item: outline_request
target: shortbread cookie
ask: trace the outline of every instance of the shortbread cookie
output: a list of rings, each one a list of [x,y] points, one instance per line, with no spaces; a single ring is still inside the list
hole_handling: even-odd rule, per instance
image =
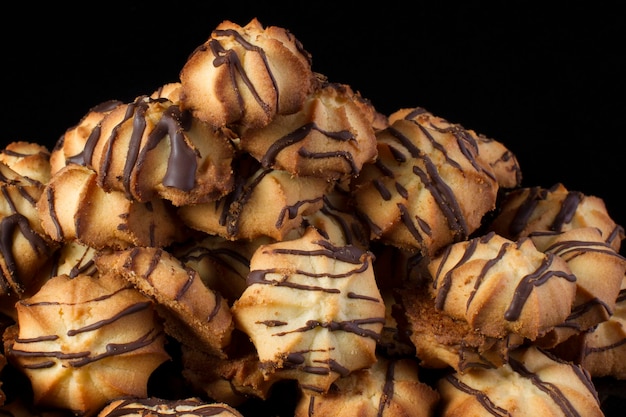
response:
[[[180,245],[173,246],[169,251],[186,266],[198,271],[202,280],[206,286],[218,292],[227,299],[229,305],[239,298],[247,286],[246,280],[250,270],[250,259],[258,247],[263,244],[272,243],[273,239],[262,237],[251,240],[230,240],[220,236],[203,234],[199,239],[187,241]]]
[[[252,256],[247,288],[232,308],[237,327],[249,336],[257,349],[263,372],[269,375],[275,374],[280,378],[297,380],[302,389],[318,393],[327,392],[334,381],[356,370],[369,367],[376,361],[375,350],[385,319],[385,306],[376,284],[372,264],[372,254],[354,246],[334,246],[314,229],[310,228],[301,238],[262,246]]]
[[[35,405],[62,408],[81,415],[93,415],[112,399],[122,396],[146,397],[148,379],[153,371],[170,357],[164,348],[165,334],[151,300],[143,295],[127,281],[116,274],[102,274],[97,278],[81,275],[71,278],[66,275],[59,275],[48,280],[34,296],[19,301],[16,306],[18,315],[17,324],[9,328],[4,335],[5,354],[11,363],[28,377],[31,383]]]
[[[626,275],[622,281],[621,288],[615,302],[615,306],[611,316],[586,332],[581,332],[569,338],[564,342],[552,349],[557,355],[567,360],[580,364],[594,377],[600,378],[605,377],[611,377],[621,380],[626,380]]]
[[[437,388],[441,396],[440,417],[452,417],[506,415],[533,416],[572,416],[599,417],[603,416],[597,394],[588,373],[582,368],[569,362],[563,361],[533,346],[512,353],[509,363],[497,368],[475,368],[463,373],[453,373],[439,380]]]
[[[447,128],[453,131],[458,130],[471,137],[470,142],[473,140],[477,151],[481,160],[489,165],[498,183],[499,187],[507,189],[515,188],[521,186],[522,176],[522,171],[517,158],[513,152],[506,147],[503,143],[471,129],[464,128],[458,124],[453,124],[441,118],[436,118],[432,121],[440,128]],[[399,119],[419,117],[419,112],[415,112],[415,109],[407,108],[398,110],[389,116],[389,123],[392,123]]]
[[[412,359],[390,360],[380,356],[376,363],[366,369],[355,372],[348,376],[338,379],[328,393],[320,396],[306,391],[300,396],[294,415],[296,417],[308,417],[312,415],[322,417],[350,417],[354,416],[371,417],[383,416],[394,417],[406,416],[423,417],[433,416],[439,401],[439,395],[437,391],[419,379],[419,370],[416,362]]]
[[[375,111],[370,103],[365,101],[346,84],[326,83],[308,96],[301,110],[291,115],[277,115],[267,126],[257,129],[241,129],[240,147],[260,161],[263,167],[283,170],[297,176],[311,176],[324,178],[330,181],[355,177],[359,174],[364,164],[373,162],[377,154],[375,130],[372,124]]]
[[[537,232],[559,232],[581,227],[596,227],[601,233],[603,240],[619,252],[622,240],[626,237],[623,226],[616,223],[609,214],[604,202],[601,198],[576,191],[570,191],[560,182],[550,188],[536,187],[525,187],[509,191],[499,206],[497,215],[490,224],[490,229],[507,238],[515,240]]]
[[[84,155],[92,151],[89,148],[85,149],[88,142],[92,144],[95,138],[100,132],[99,124],[105,116],[117,107],[124,104],[121,100],[107,100],[89,109],[89,110],[77,124],[67,129],[61,137],[56,142],[50,156],[50,164],[51,174],[55,173],[65,166],[71,163],[81,165],[85,165]]]
[[[558,325],[538,342],[543,347],[551,347],[580,332],[586,331],[607,320],[613,313],[626,270],[626,259],[614,250],[603,238],[598,228],[591,227],[582,227],[562,232],[532,233],[531,238],[539,250],[555,254],[566,261],[571,271],[576,277],[576,294],[571,313],[564,322]]]
[[[398,291],[401,295],[400,302],[394,305],[393,313],[396,320],[399,335],[406,334],[415,349],[415,354],[424,368],[445,369],[451,368],[462,373],[473,367],[496,367],[506,363],[510,350],[523,344],[525,339],[510,332],[506,337],[498,338],[491,337],[481,333],[479,328],[472,328],[465,319],[457,319],[436,308],[434,302],[427,289],[423,287],[410,287]]]
[[[186,345],[181,345],[182,374],[188,384],[197,392],[205,393],[209,398],[237,407],[255,400],[267,401],[275,384],[279,379],[277,375],[267,375],[262,370],[258,355],[254,347],[249,340],[242,340],[247,336],[241,335],[229,348],[227,358],[211,355]]]
[[[47,235],[45,230],[42,226],[37,208],[37,201],[43,193],[44,185],[38,180],[23,176],[4,163],[0,161],[0,229],[2,233],[2,245],[0,245],[0,297],[9,296],[13,302],[31,290],[31,284],[35,282],[38,272],[44,267],[58,246],[56,242]]]
[[[481,158],[476,140],[460,126],[451,124],[421,108],[416,108],[377,133],[378,157],[375,163],[366,165],[359,176],[351,182],[357,210],[368,223],[371,230],[371,238],[409,250],[417,250],[431,256],[448,244],[466,239],[480,226],[484,215],[494,209],[499,188],[496,177],[489,163]]]
[[[219,24],[204,44],[198,46],[185,63],[180,73],[182,88],[181,99],[183,107],[191,110],[196,117],[207,122],[216,128],[234,124],[256,127],[267,125],[277,114],[291,114],[300,110],[306,97],[313,88],[316,80],[311,68],[311,55],[303,49],[301,43],[286,29],[274,26],[264,27],[255,17],[245,27],[227,20]]]
[[[51,173],[50,159],[51,155],[49,150],[43,145],[34,142],[17,141],[8,144],[4,149],[0,150],[0,162],[6,165],[18,174],[31,180],[34,180],[44,184],[50,179]]]
[[[210,416],[221,417],[243,417],[243,415],[235,409],[226,404],[214,402],[206,402],[197,397],[175,400],[151,397],[147,398],[139,398],[117,399],[111,402],[98,413],[97,417],[146,417],[150,416],[173,417],[206,417]]]
[[[227,302],[220,294],[205,286],[198,272],[186,266],[178,259],[168,252],[161,248],[134,247],[125,250],[102,252],[95,259],[96,265],[100,273],[115,273],[125,278],[155,302],[157,311],[164,319],[165,331],[180,342],[193,348],[224,357],[224,349],[230,342],[234,326],[231,313]]]
[[[134,246],[153,246],[160,247],[169,245],[186,237],[184,226],[175,214],[172,206],[167,200],[157,199],[144,203],[128,199],[121,190],[107,192],[97,184],[97,174],[86,166],[75,164],[71,164],[64,167],[54,175],[45,187],[40,198],[37,202],[37,212],[41,221],[41,226],[47,235],[56,242],[62,242],[76,240],[86,245],[99,249],[107,248],[122,249]]]
[[[576,292],[576,278],[564,259],[554,254],[540,252],[529,238],[514,242],[491,232],[486,235],[450,245],[440,255],[429,262],[428,268],[434,283],[428,287],[436,307],[456,319],[465,319],[471,327],[490,337],[501,338],[512,332],[533,341],[561,323],[570,315]]]
[[[154,99],[146,96],[139,96],[131,103],[120,105],[104,116],[85,145],[84,163],[98,172],[98,184],[106,191],[116,190],[124,192],[127,198],[146,203],[156,198],[169,200],[176,206],[212,201],[221,197],[233,188],[232,163],[234,148],[229,138],[221,131],[212,128],[181,109],[178,105],[165,98]]]
[[[261,167],[259,162],[248,155],[240,155],[235,162],[235,171],[236,183],[233,191],[216,202],[188,205],[179,208],[178,213],[182,221],[192,229],[234,240],[242,239],[249,240],[264,237],[269,237],[275,240],[283,240],[288,234],[302,225],[303,216],[313,213],[323,206],[323,196],[332,189],[333,184],[321,178],[307,177],[295,177],[285,171]]]

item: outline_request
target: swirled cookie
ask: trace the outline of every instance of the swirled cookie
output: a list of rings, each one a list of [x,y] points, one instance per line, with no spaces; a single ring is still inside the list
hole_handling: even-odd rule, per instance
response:
[[[176,206],[212,201],[221,197],[232,189],[233,181],[231,162],[234,155],[234,148],[230,140],[222,131],[211,128],[166,98],[155,99],[145,96],[139,96],[131,103],[118,106],[105,115],[85,145],[83,156],[85,165],[94,169],[98,175],[98,184],[106,191],[117,190],[125,193],[126,197],[143,203],[158,198],[169,200]]]
[[[240,298],[234,303],[232,310],[237,327],[249,336],[257,350],[262,369],[268,375],[276,374],[279,378],[297,380],[302,389],[318,393],[326,392],[337,378],[347,375],[353,371],[371,366],[376,361],[375,352],[376,344],[385,321],[385,306],[375,282],[372,264],[372,254],[354,246],[334,246],[311,227],[301,238],[260,246],[251,259],[248,286]]]
[[[108,404],[98,413],[97,417],[137,417],[158,416],[165,417],[169,416],[174,417],[207,417],[211,416],[220,417],[243,417],[242,414],[232,407],[226,404],[214,402],[206,402],[197,397],[174,400],[151,397],[149,398],[139,398],[117,399]]]
[[[105,116],[117,107],[125,103],[118,100],[107,100],[91,108],[81,119],[77,124],[67,129],[61,137],[56,141],[55,145],[50,154],[50,169],[52,175],[68,164],[72,163],[81,165],[85,165],[84,157],[86,152],[88,153],[90,149],[84,150],[88,142],[92,143],[94,139],[90,136],[98,136],[100,132],[99,124]]]
[[[101,252],[95,259],[96,265],[100,273],[115,273],[125,278],[154,301],[157,311],[164,319],[165,331],[180,342],[211,354],[224,357],[224,349],[230,342],[234,325],[227,301],[218,293],[205,286],[198,272],[186,266],[178,259],[162,248],[146,247],[133,247],[125,250]]]
[[[401,309],[397,312],[402,328],[406,328],[424,366],[438,368],[449,366],[460,372],[473,367],[492,367],[505,363],[510,350],[527,342],[537,340],[569,317],[576,292],[575,277],[563,259],[553,254],[546,254],[538,250],[529,238],[515,243],[492,232],[486,235],[450,245],[438,256],[427,260],[427,268],[432,281],[406,288],[402,294]]]
[[[388,359],[380,356],[374,365],[366,369],[355,372],[334,382],[333,386],[329,392],[323,395],[317,395],[305,391],[300,397],[295,410],[294,417],[301,417],[315,416],[324,417],[349,417],[357,415],[364,417],[375,417],[379,416],[396,417],[404,416],[425,417],[434,415],[439,401],[439,395],[436,390],[419,379],[419,370],[416,362],[412,359]]]
[[[478,133],[471,129],[467,129],[457,124],[453,124],[441,118],[431,118],[440,129],[463,129],[475,142],[475,146],[481,160],[489,165],[498,183],[499,187],[507,189],[515,188],[521,186],[522,176],[522,171],[516,156],[503,143],[498,141],[483,134]],[[389,124],[407,117],[411,118],[416,116],[415,109],[405,108],[396,111],[389,116]]]
[[[377,153],[375,131],[373,127],[373,119],[375,112],[372,105],[345,84],[326,83],[307,97],[301,110],[296,113],[288,115],[278,115],[267,125],[259,129],[243,128],[240,134],[240,147],[260,161],[263,167],[283,170],[297,176],[311,176],[324,178],[330,181],[355,177],[359,174],[364,164],[374,162]]]
[[[44,184],[50,179],[51,173],[50,159],[51,155],[49,150],[43,145],[34,142],[17,141],[8,144],[4,149],[0,150],[0,163],[5,164],[20,175],[29,179],[37,181]]]
[[[421,108],[416,108],[394,121],[389,127],[377,133],[378,158],[375,163],[366,165],[359,176],[351,182],[356,209],[369,225],[372,239],[410,250],[418,250],[429,256],[448,244],[464,240],[479,227],[485,214],[494,209],[499,185],[490,164],[482,159],[475,138],[459,125],[450,124]]]
[[[37,288],[30,288],[35,281],[39,271],[44,267],[53,254],[57,247],[57,243],[48,236],[41,224],[37,208],[37,201],[43,193],[44,185],[38,180],[21,175],[4,163],[0,161],[0,232],[0,287],[0,303],[3,296],[10,296],[13,303],[18,298]]]
[[[514,333],[530,340],[535,340],[564,321],[570,314],[576,292],[576,279],[565,260],[556,255],[539,251],[529,238],[514,242],[491,232],[485,235],[450,245],[437,257],[432,259],[427,266],[434,282],[429,288],[436,307],[455,318],[466,320],[471,327],[490,337],[501,338],[510,333]]]
[[[86,245],[99,249],[108,248],[121,249],[136,245],[162,247],[183,239],[186,235],[184,226],[175,214],[172,206],[165,200],[157,199],[144,203],[128,199],[122,191],[106,191],[97,184],[97,174],[86,166],[75,164],[69,164],[53,175],[47,184],[36,204],[37,211],[44,233],[56,242],[76,240]]]
[[[513,190],[506,193],[498,209],[497,214],[488,227],[502,236],[515,240],[537,232],[559,232],[581,227],[594,227],[599,229],[604,240],[619,252],[622,240],[626,237],[623,226],[617,224],[611,217],[607,210],[604,200],[596,196],[586,195],[581,192],[568,190],[562,183],[558,183],[550,188],[534,187],[526,187]]]
[[[247,285],[246,281],[250,268],[250,259],[260,245],[273,242],[271,238],[261,237],[251,240],[230,240],[220,236],[203,234],[199,239],[187,241],[180,245],[176,245],[170,248],[171,253],[187,267],[192,268],[198,272],[206,286],[218,292],[227,299],[230,305],[240,297]]]
[[[451,373],[438,381],[437,388],[441,396],[440,417],[489,416],[503,416],[507,415],[555,417],[580,415],[588,417],[603,416],[597,394],[588,373],[582,368],[569,362],[563,361],[535,347],[531,346],[511,353],[509,363],[496,368],[475,368],[463,373]]]
[[[64,274],[49,279],[34,296],[19,301],[16,306],[18,316],[17,323],[4,333],[4,346],[7,359],[30,379],[35,405],[54,407],[70,410],[74,413],[87,416],[96,414],[109,400],[123,396],[145,397],[147,393],[147,383],[152,372],[170,357],[164,348],[165,336],[161,323],[156,314],[151,300],[140,293],[127,281],[115,274],[101,274],[98,278],[82,275],[71,278]]]
[[[182,206],[177,209],[180,219],[188,226],[193,229],[232,240],[250,240],[263,237],[269,237],[275,240],[283,240],[288,234],[302,225],[303,216],[313,213],[323,206],[323,196],[333,187],[332,183],[321,178],[307,177],[295,177],[285,171],[261,167],[259,162],[247,154],[238,157],[234,163],[235,181],[234,190],[226,196],[215,202]]]
[[[564,259],[572,272],[576,277],[576,294],[571,313],[564,322],[558,325],[551,331],[544,335],[538,343],[547,348],[558,344],[574,334],[591,329],[598,324],[608,319],[613,313],[626,270],[626,260],[605,241],[599,229],[592,227],[580,227],[562,232],[555,232],[533,233],[530,237],[538,249],[544,252],[552,253]]]
[[[626,275],[622,281],[621,288],[615,302],[615,306],[611,316],[594,327],[586,331],[577,333],[552,349],[559,357],[580,364],[594,377],[611,377],[621,380],[626,380]]]
[[[303,49],[301,43],[286,29],[274,26],[263,27],[255,17],[244,27],[230,21],[225,21],[218,25],[206,42],[196,48],[185,63],[180,73],[182,87],[181,100],[183,107],[191,110],[195,116],[217,128],[233,124],[239,124],[252,127],[266,126],[277,114],[290,114],[300,110],[306,97],[313,88],[316,81],[311,68],[311,55]]]

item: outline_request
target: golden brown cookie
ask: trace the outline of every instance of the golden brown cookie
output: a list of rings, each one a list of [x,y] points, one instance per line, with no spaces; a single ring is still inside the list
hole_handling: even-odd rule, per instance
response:
[[[372,254],[354,246],[335,246],[311,227],[301,238],[260,246],[251,259],[248,286],[232,308],[237,328],[248,335],[256,347],[264,374],[297,380],[302,389],[319,393],[326,392],[337,378],[348,375],[353,371],[369,367],[376,361],[375,350],[385,319],[385,306],[376,284],[372,264]]]
[[[352,178],[359,174],[364,164],[373,162],[377,154],[375,132],[372,119],[375,112],[372,105],[345,84],[326,83],[307,97],[301,110],[296,113],[288,115],[278,115],[267,125],[258,129],[246,128],[240,130],[240,147],[260,161],[263,167],[284,170],[296,176],[311,176],[324,178],[330,181]]]
[[[482,159],[475,138],[459,125],[452,124],[420,108],[415,108],[377,133],[378,158],[375,163],[366,165],[359,176],[351,182],[357,211],[366,220],[371,231],[371,238],[409,250],[418,250],[430,256],[448,244],[466,239],[480,226],[484,215],[494,209],[499,186],[495,174],[488,162]]]
[[[506,193],[498,208],[497,215],[490,224],[490,229],[507,238],[515,240],[537,232],[560,232],[582,227],[593,227],[598,228],[604,241],[611,245],[615,250],[619,252],[622,240],[626,237],[623,226],[617,224],[610,215],[603,200],[598,197],[567,189],[562,183],[558,183],[550,188],[536,187],[527,187],[511,190]]]
[[[553,416],[576,415],[590,417],[603,417],[597,393],[588,374],[582,367],[563,361],[533,346],[511,353],[510,363],[496,368],[474,368],[462,374],[457,372],[448,375],[439,380],[437,387],[441,397],[440,417],[452,417],[506,415],[542,416],[549,417]]]
[[[71,163],[81,165],[85,165],[84,154],[91,152],[87,143],[91,144],[100,133],[100,128],[99,124],[105,115],[124,103],[118,100],[107,100],[91,108],[81,119],[77,124],[67,129],[61,137],[56,142],[50,156],[50,164],[51,174],[55,173],[65,166]]]
[[[264,237],[269,237],[275,240],[284,240],[288,234],[302,225],[303,216],[313,213],[323,206],[323,197],[334,185],[321,178],[307,177],[295,177],[285,171],[261,167],[259,162],[245,154],[238,157],[235,163],[235,186],[233,191],[216,202],[181,206],[178,211],[181,220],[192,229],[233,240],[243,239],[248,240]]]
[[[46,233],[42,226],[39,214],[37,210],[37,201],[43,193],[44,185],[38,180],[21,175],[4,163],[0,161],[0,228],[1,232],[0,251],[0,298],[7,296],[14,302],[23,295],[29,292],[37,281],[37,274],[43,268],[56,250],[57,244]]]
[[[354,416],[371,417],[383,416],[394,417],[406,416],[421,417],[433,416],[439,401],[439,395],[437,391],[419,379],[419,370],[416,362],[412,359],[388,359],[380,356],[376,363],[366,369],[355,372],[334,382],[332,389],[324,395],[318,395],[308,392],[303,392],[298,401],[294,415],[296,417],[308,417],[312,415],[322,417],[350,417]]]
[[[556,346],[553,350],[558,356],[582,365],[592,376],[597,378],[610,377],[620,380],[626,380],[626,275],[622,281],[620,292],[616,299],[614,308],[610,317],[587,331],[578,333]]]
[[[576,277],[576,294],[571,313],[564,322],[558,325],[550,332],[537,341],[542,347],[551,347],[565,340],[573,335],[590,329],[609,318],[613,313],[626,270],[626,260],[609,245],[603,238],[598,228],[591,227],[581,227],[562,232],[548,232],[531,234],[531,238],[539,250],[555,254],[566,261],[571,271]]]
[[[81,415],[95,415],[108,401],[121,396],[146,397],[148,379],[153,371],[170,357],[164,348],[165,334],[151,300],[140,293],[126,280],[115,274],[102,274],[98,278],[82,275],[71,278],[66,275],[59,275],[48,280],[34,296],[19,301],[16,306],[18,317],[17,324],[9,328],[4,334],[5,353],[9,361],[29,378],[32,386],[35,405],[63,408]]]
[[[105,407],[98,413],[98,417],[152,417],[159,416],[164,417],[168,416],[175,417],[206,417],[210,416],[221,417],[243,417],[243,415],[235,409],[226,404],[214,402],[206,402],[197,397],[193,397],[175,400],[150,397],[148,398],[140,398],[118,399],[113,401]]]
[[[535,340],[564,321],[570,314],[576,292],[576,279],[565,260],[555,254],[540,252],[529,238],[514,242],[492,232],[482,236],[450,245],[440,255],[429,262],[428,268],[434,283],[428,287],[436,307],[456,319],[465,319],[472,328],[490,337],[501,338],[513,333],[530,340]]]
[[[267,125],[277,114],[290,114],[298,111],[315,83],[315,77],[311,69],[311,55],[303,49],[301,43],[286,29],[275,26],[265,27],[254,17],[245,27],[227,20],[219,24],[207,40],[193,51],[180,72],[182,88],[181,99],[183,107],[191,110],[196,117],[207,122],[216,128],[234,124],[256,127]]]
[[[63,242],[75,240],[97,249],[109,248],[121,249],[136,245],[162,247],[187,237],[182,223],[175,214],[173,206],[166,200],[157,199],[144,203],[128,199],[122,191],[106,191],[97,184],[97,174],[86,166],[75,164],[71,164],[64,167],[54,175],[45,187],[36,205],[42,228],[47,236],[57,242]]]
[[[104,116],[85,145],[83,156],[85,165],[94,169],[98,175],[98,184],[106,191],[114,190],[124,192],[127,198],[146,203],[156,198],[168,199],[176,206],[212,201],[221,197],[231,190],[233,183],[231,162],[234,155],[234,148],[230,140],[222,131],[211,128],[166,98],[155,99],[145,96],[139,96],[131,103],[118,106]]]
[[[198,272],[186,266],[178,259],[162,248],[144,247],[133,247],[125,250],[102,252],[95,259],[96,265],[100,273],[112,273],[124,277],[146,295],[154,300],[157,311],[164,319],[165,331],[180,342],[202,351],[224,357],[224,349],[230,342],[234,325],[231,313],[226,300],[220,294],[205,286]]]
[[[230,305],[240,297],[247,286],[246,280],[250,269],[250,258],[260,245],[273,242],[271,238],[263,237],[251,240],[230,240],[220,236],[203,234],[199,239],[187,241],[180,245],[173,246],[170,250],[185,266],[197,270],[206,286],[218,292],[227,299]]]
[[[44,184],[50,179],[51,173],[50,159],[51,155],[50,152],[44,145],[33,142],[17,141],[8,144],[4,149],[0,150],[0,163],[5,164],[20,175],[29,179],[37,181]]]

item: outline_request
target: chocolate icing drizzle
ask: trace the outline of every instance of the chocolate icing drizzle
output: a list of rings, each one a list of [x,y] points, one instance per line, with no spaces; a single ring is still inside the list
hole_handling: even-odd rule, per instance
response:
[[[548,252],[537,269],[523,276],[519,280],[508,308],[504,313],[504,318],[508,321],[518,320],[526,302],[534,288],[545,284],[554,278],[560,278],[572,282],[576,282],[576,276],[565,271],[552,269],[552,264],[557,255]],[[461,259],[442,276],[442,269],[446,263],[452,249],[449,245],[441,255],[443,259],[439,265],[439,269],[434,275],[433,286],[438,289],[435,301],[436,308],[442,310],[452,283],[452,274],[456,268],[471,260],[479,245],[488,244],[496,235],[493,231],[483,236],[469,240],[465,251]],[[481,283],[492,267],[504,258],[510,247],[519,248],[528,237],[515,242],[503,244],[497,255],[488,261],[475,281],[475,287],[472,294],[468,299],[468,306],[473,298],[475,292],[479,290]]]
[[[114,157],[118,159],[119,155],[113,155],[115,144],[119,139],[119,130],[124,123],[132,122],[132,129],[126,154],[123,172],[119,179],[127,198],[148,201],[152,196],[141,196],[138,190],[132,188],[133,176],[141,175],[141,169],[150,152],[165,138],[169,138],[170,150],[165,174],[162,180],[163,186],[189,191],[193,189],[196,181],[197,160],[199,156],[197,151],[186,138],[186,133],[191,128],[192,116],[188,111],[182,111],[180,107],[163,98],[153,99],[146,96],[139,96],[131,103],[127,103],[125,113],[121,120],[112,128],[107,137],[103,136],[102,121],[93,129],[88,138],[81,154],[74,156],[70,160],[95,169],[98,173],[98,185],[106,189],[111,188],[107,184],[108,177],[111,173],[111,165]],[[146,118],[151,106],[160,103],[167,106],[150,132],[146,132],[147,126]],[[100,141],[104,141],[103,155],[98,167],[94,167],[93,154],[96,146]]]
[[[20,295],[24,290],[24,284],[23,277],[19,277],[19,269],[13,246],[15,233],[18,232],[24,237],[31,247],[34,252],[44,258],[50,257],[53,252],[52,246],[39,234],[33,230],[27,217],[20,213],[11,195],[5,186],[0,187],[1,197],[10,209],[11,214],[5,215],[0,221],[0,255],[4,261],[0,265],[0,289],[1,293],[9,293],[13,291]],[[18,196],[33,207],[36,205],[36,199],[28,193],[25,188],[17,184],[13,184],[12,187],[17,187],[18,192]]]
[[[315,240],[316,249],[266,248],[264,254],[268,255],[301,257],[314,258],[318,257],[327,258],[354,266],[344,272],[334,273],[330,271],[312,272],[308,270],[296,269],[287,272],[283,269],[272,268],[251,270],[247,281],[248,285],[269,285],[279,287],[285,287],[301,291],[314,291],[338,295],[342,294],[339,288],[330,288],[320,285],[311,285],[295,282],[297,276],[318,279],[342,279],[351,277],[362,273],[371,267],[371,259],[373,254],[354,246],[336,246],[325,240]],[[377,341],[381,338],[379,332],[368,329],[366,325],[377,324],[384,324],[385,317],[363,317],[349,320],[308,320],[299,327],[293,327],[288,330],[280,330],[285,326],[289,325],[289,322],[278,320],[260,320],[255,323],[274,329],[272,335],[278,337],[294,333],[305,333],[318,328],[325,328],[332,332],[348,332],[360,337],[369,338]],[[333,359],[328,358],[323,365],[311,366],[305,357],[309,354],[335,348],[331,346],[294,352],[288,352],[283,355],[283,368],[290,369],[297,369],[307,373],[326,375],[330,372],[335,372],[345,376],[349,371]],[[355,299],[365,303],[382,303],[381,299],[368,294],[360,294],[349,290],[344,296],[351,299]],[[310,390],[319,390],[319,387],[307,386]]]
[[[373,184],[383,200],[390,201],[396,193],[406,200],[409,196],[407,190],[395,177],[393,165],[411,163],[413,167],[413,173],[431,194],[441,213],[445,218],[452,233],[454,241],[466,240],[471,232],[467,224],[466,219],[454,191],[441,176],[437,167],[430,155],[416,146],[412,139],[403,133],[397,128],[392,125],[383,130],[385,141],[379,141],[379,146],[386,145],[392,157],[392,161],[387,161],[380,157],[373,165],[381,172],[381,177],[373,180]],[[416,125],[420,132],[445,159],[445,163],[460,171],[464,171],[461,163],[450,156],[445,146],[436,139],[431,132],[453,135],[461,153],[474,169],[492,181],[496,181],[494,174],[480,165],[477,160],[478,146],[475,139],[464,129],[456,125],[450,125],[444,128],[418,120],[419,116],[428,112],[422,108],[417,108],[403,118]],[[417,218],[404,203],[398,203],[401,213],[402,221],[419,246],[424,246],[424,238],[432,233],[431,227],[426,219]],[[374,233],[382,229],[372,224],[371,219],[367,219]],[[393,191],[387,187],[388,180],[393,180]]]
[[[209,404],[200,402],[193,399],[171,400],[152,397],[141,399],[120,399],[113,409],[108,409],[107,413],[103,417],[124,417],[133,415],[138,416],[173,417],[195,416],[202,417],[206,417],[222,415],[226,412],[230,412],[231,408],[221,403],[214,402]]]
[[[40,336],[26,339],[17,337],[14,344],[10,348],[10,355],[17,358],[27,358],[36,359],[36,361],[29,361],[22,364],[25,369],[44,369],[52,367],[61,362],[66,366],[78,368],[112,356],[120,355],[137,350],[154,343],[163,336],[162,330],[153,326],[137,339],[122,343],[107,343],[104,352],[79,351],[75,352],[66,352],[63,346],[84,345],[84,343],[76,344],[69,341],[61,341],[61,337],[53,334]],[[66,332],[66,337],[71,338],[86,333],[96,332],[108,326],[114,325],[118,320],[144,310],[151,308],[152,304],[149,300],[131,304],[110,316],[94,322],[80,328],[70,329]],[[68,303],[52,301],[45,301],[33,303],[22,301],[20,302],[31,309],[59,308],[57,306],[78,306],[96,302],[104,302],[127,290],[135,291],[129,285],[115,290],[105,295],[93,299],[89,299],[74,303]],[[59,348],[59,350],[33,350],[40,346],[44,348]],[[48,343],[58,341],[59,343]]]
[[[340,142],[356,142],[356,137],[349,130],[332,131],[328,131],[321,128],[314,122],[309,122],[284,136],[278,139],[270,146],[261,160],[262,167],[271,168],[275,167],[275,161],[280,152],[287,148],[303,141],[310,136],[313,130],[322,134],[328,138]],[[358,175],[359,171],[350,152],[344,151],[313,152],[302,147],[298,148],[298,155],[304,158],[313,159],[340,158],[344,159],[350,167],[350,171],[352,175]]]
[[[510,357],[508,362],[513,371],[528,381],[538,389],[546,394],[560,409],[565,417],[581,417],[580,413],[557,384],[551,382],[545,381],[536,373],[527,368],[523,362]],[[503,408],[494,403],[487,393],[472,387],[460,380],[458,375],[454,374],[450,374],[444,377],[450,384],[460,391],[474,397],[488,413],[494,416],[512,416],[509,410]],[[580,380],[586,388],[594,397],[599,405],[599,402],[596,391],[587,372],[572,363],[566,362],[538,348],[538,350],[548,357],[557,364],[569,367],[576,378]]]
[[[250,78],[244,69],[240,58],[235,50],[225,48],[218,38],[228,38],[235,41],[247,51],[258,53],[262,59],[267,73],[271,81],[276,94],[274,108],[279,111],[280,90],[270,67],[264,50],[261,48],[248,42],[240,33],[233,29],[228,29],[224,30],[214,30],[212,37],[208,42],[208,46],[215,57],[212,64],[217,68],[223,65],[227,65],[232,87],[237,96],[238,103],[242,114],[244,111],[244,101],[240,91],[240,86],[237,80],[239,78],[250,92],[269,119],[272,115],[272,107],[263,100]]]

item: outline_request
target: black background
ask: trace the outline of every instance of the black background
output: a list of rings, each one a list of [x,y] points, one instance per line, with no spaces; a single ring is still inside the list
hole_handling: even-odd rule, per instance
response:
[[[148,1],[100,2],[84,9],[54,4],[35,6],[30,2],[12,3],[1,27],[3,60],[2,143],[18,140],[34,141],[52,145],[67,128],[73,126],[94,105],[111,98],[127,101],[176,79],[192,49],[204,42],[218,23],[228,19],[243,26],[256,16],[264,26],[274,25],[288,28],[313,56],[313,68],[333,81],[350,84],[386,115],[400,108],[421,106],[442,117],[500,141],[516,154],[522,167],[524,185],[548,187],[560,181],[569,189],[603,197],[614,220],[626,225],[626,207],[623,200],[625,122],[626,68],[624,60],[626,33],[626,14],[616,8],[576,1],[560,8],[539,6],[526,2],[493,2],[489,7],[460,2],[382,2],[367,6],[366,2],[249,2],[221,0],[159,3]]]
[[[256,16],[264,26],[281,26],[290,30],[313,56],[313,70],[324,74],[332,81],[349,84],[386,115],[400,108],[421,106],[444,118],[503,142],[519,158],[525,186],[550,186],[561,181],[567,188],[603,198],[612,217],[620,224],[626,224],[624,161],[626,76],[626,14],[617,8],[589,2],[563,2],[561,8],[526,2],[493,2],[488,7],[462,2],[324,2],[218,1],[204,2],[105,1],[66,6],[50,2],[40,6],[27,1],[4,6],[1,29],[3,78],[1,108],[2,133],[0,145],[19,140],[40,142],[52,148],[58,137],[81,119],[92,106],[109,99],[129,101],[168,82],[175,81],[188,55],[208,38],[212,30],[224,19],[243,25]]]

